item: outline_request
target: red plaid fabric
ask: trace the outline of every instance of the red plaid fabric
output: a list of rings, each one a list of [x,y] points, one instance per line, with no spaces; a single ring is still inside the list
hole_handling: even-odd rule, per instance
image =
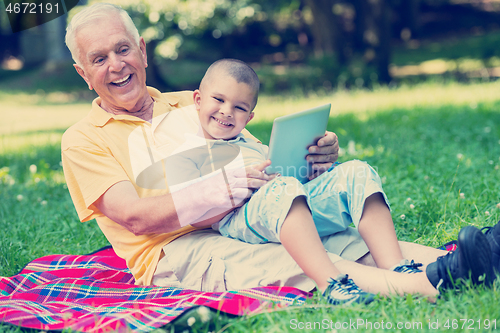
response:
[[[88,255],[51,255],[34,260],[13,277],[0,277],[0,322],[12,324],[27,328],[46,330],[55,330],[70,329],[83,332],[147,332],[167,324],[185,311],[195,306],[204,306],[233,315],[252,314],[280,307],[303,303],[310,294],[294,288],[288,287],[264,287],[234,291],[212,293],[189,290],[178,288],[133,285],[134,280],[124,261],[116,255],[110,246]]]

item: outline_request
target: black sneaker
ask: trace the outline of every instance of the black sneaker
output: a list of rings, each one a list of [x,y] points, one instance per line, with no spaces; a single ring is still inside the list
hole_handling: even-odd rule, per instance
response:
[[[347,274],[341,274],[335,279],[331,278],[328,280],[329,284],[323,295],[327,300],[330,304],[337,305],[349,305],[353,303],[364,304],[368,304],[374,300],[374,295],[370,293],[366,292],[362,290],[356,285],[352,279],[349,279]]]
[[[411,260],[411,263],[408,259],[404,259],[399,263],[400,264],[390,269],[396,272],[409,274],[413,274],[417,273],[422,272],[422,270],[418,268],[424,265],[420,263],[415,263],[414,260]]]
[[[491,253],[490,246],[486,237],[480,230],[472,226],[467,226],[460,231],[458,237],[458,245],[456,250],[438,258],[437,261],[428,265],[426,271],[426,275],[433,286],[437,289],[441,288],[446,289],[455,288],[460,280],[466,280],[470,279],[474,285],[480,284],[484,282],[488,284],[491,282]]]
[[[485,234],[490,246],[492,254],[492,263],[493,269],[496,275],[500,275],[500,221],[495,226],[491,227],[485,227],[481,229]]]

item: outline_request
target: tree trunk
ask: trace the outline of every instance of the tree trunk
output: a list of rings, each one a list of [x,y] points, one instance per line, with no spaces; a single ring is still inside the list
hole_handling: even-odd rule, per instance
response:
[[[365,51],[366,45],[364,39],[364,33],[366,30],[366,23],[367,19],[366,18],[368,9],[368,5],[366,0],[353,0],[352,4],[355,10],[355,17],[354,19],[355,29],[353,38],[354,52],[358,52],[362,53]]]
[[[364,0],[368,6],[368,9],[365,22],[366,26],[364,33],[364,40],[367,47],[366,55],[373,55],[366,57],[366,60],[373,63],[376,66],[379,82],[387,83],[391,81],[391,77],[389,73],[389,67],[391,51],[391,17],[390,13],[391,9],[389,5],[389,0]]]
[[[2,28],[2,15],[0,15],[0,64],[2,63],[6,56],[7,43],[7,39],[5,37],[4,32]]]
[[[155,40],[150,40],[146,45],[147,56],[148,66],[146,69],[147,85],[156,88],[162,92],[171,91],[173,90],[171,86],[161,75],[158,66],[154,60],[155,49],[159,41]]]
[[[310,8],[313,15],[314,21],[311,26],[311,30],[314,40],[313,39],[315,54],[318,56],[329,56],[336,55],[340,64],[345,64],[347,61],[344,50],[345,46],[345,41],[341,33],[338,19],[333,12],[333,7],[336,2],[335,0],[304,0],[304,3]]]
[[[46,48],[46,54],[45,65],[49,68],[55,68],[60,63],[67,60],[71,59],[70,53],[64,43],[66,20],[66,16],[61,16],[57,18],[47,22],[41,26],[45,40]]]
[[[420,15],[420,0],[406,0],[401,2],[400,15],[402,26],[408,28],[411,32],[411,36],[414,38],[419,36],[420,32],[419,13]]]

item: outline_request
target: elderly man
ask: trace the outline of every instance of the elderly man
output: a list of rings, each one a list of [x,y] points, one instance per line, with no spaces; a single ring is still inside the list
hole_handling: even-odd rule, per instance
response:
[[[76,63],[74,67],[91,89],[100,96],[94,100],[89,115],[66,131],[62,141],[62,160],[67,184],[81,222],[95,219],[118,255],[124,258],[139,285],[168,285],[208,291],[218,291],[270,285],[288,285],[311,291],[315,287],[280,244],[251,245],[223,237],[211,230],[180,225],[178,215],[182,213],[183,219],[202,220],[206,215],[215,222],[234,208],[229,205],[227,211],[215,216],[209,212],[216,207],[227,205],[227,191],[223,185],[209,180],[182,189],[183,200],[173,203],[161,162],[183,144],[186,133],[198,133],[200,120],[193,105],[192,92],[161,93],[155,89],[146,86],[147,57],[145,44],[127,13],[120,8],[109,4],[96,4],[75,15],[67,29],[66,42]],[[461,233],[461,251],[435,261],[444,252],[419,245],[401,242],[401,249],[405,257],[413,258],[428,266],[426,274],[414,269],[415,274],[404,274],[362,265],[354,261],[373,265],[373,261],[357,231],[349,229],[343,232],[324,237],[322,241],[332,260],[341,272],[349,274],[361,288],[367,291],[386,294],[393,292],[436,295],[438,285],[451,283],[448,271],[453,271],[452,278],[465,278],[471,273],[476,280],[490,269],[490,249],[482,234],[478,235],[474,230]],[[338,144],[335,134],[327,132],[317,145],[310,148],[309,158],[316,172],[312,179],[327,170],[337,158]],[[271,178],[262,171],[244,175],[243,198],[252,194],[247,188],[258,189]],[[477,259],[474,263],[463,258],[473,254]],[[246,137],[254,138],[246,131]]]

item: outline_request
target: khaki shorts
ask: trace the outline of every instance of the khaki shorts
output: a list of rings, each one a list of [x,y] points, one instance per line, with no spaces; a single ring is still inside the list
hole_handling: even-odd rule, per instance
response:
[[[166,245],[163,249],[165,255],[159,262],[153,280],[153,285],[179,287],[195,290],[214,292],[244,289],[263,286],[292,286],[308,292],[316,287],[314,281],[307,277],[281,244],[277,243],[255,244],[250,244],[221,236],[218,232],[210,229],[204,229],[187,234]],[[343,259],[352,261],[356,261],[368,252],[368,248],[357,231],[350,227],[344,231],[322,238],[323,243],[333,263]]]

